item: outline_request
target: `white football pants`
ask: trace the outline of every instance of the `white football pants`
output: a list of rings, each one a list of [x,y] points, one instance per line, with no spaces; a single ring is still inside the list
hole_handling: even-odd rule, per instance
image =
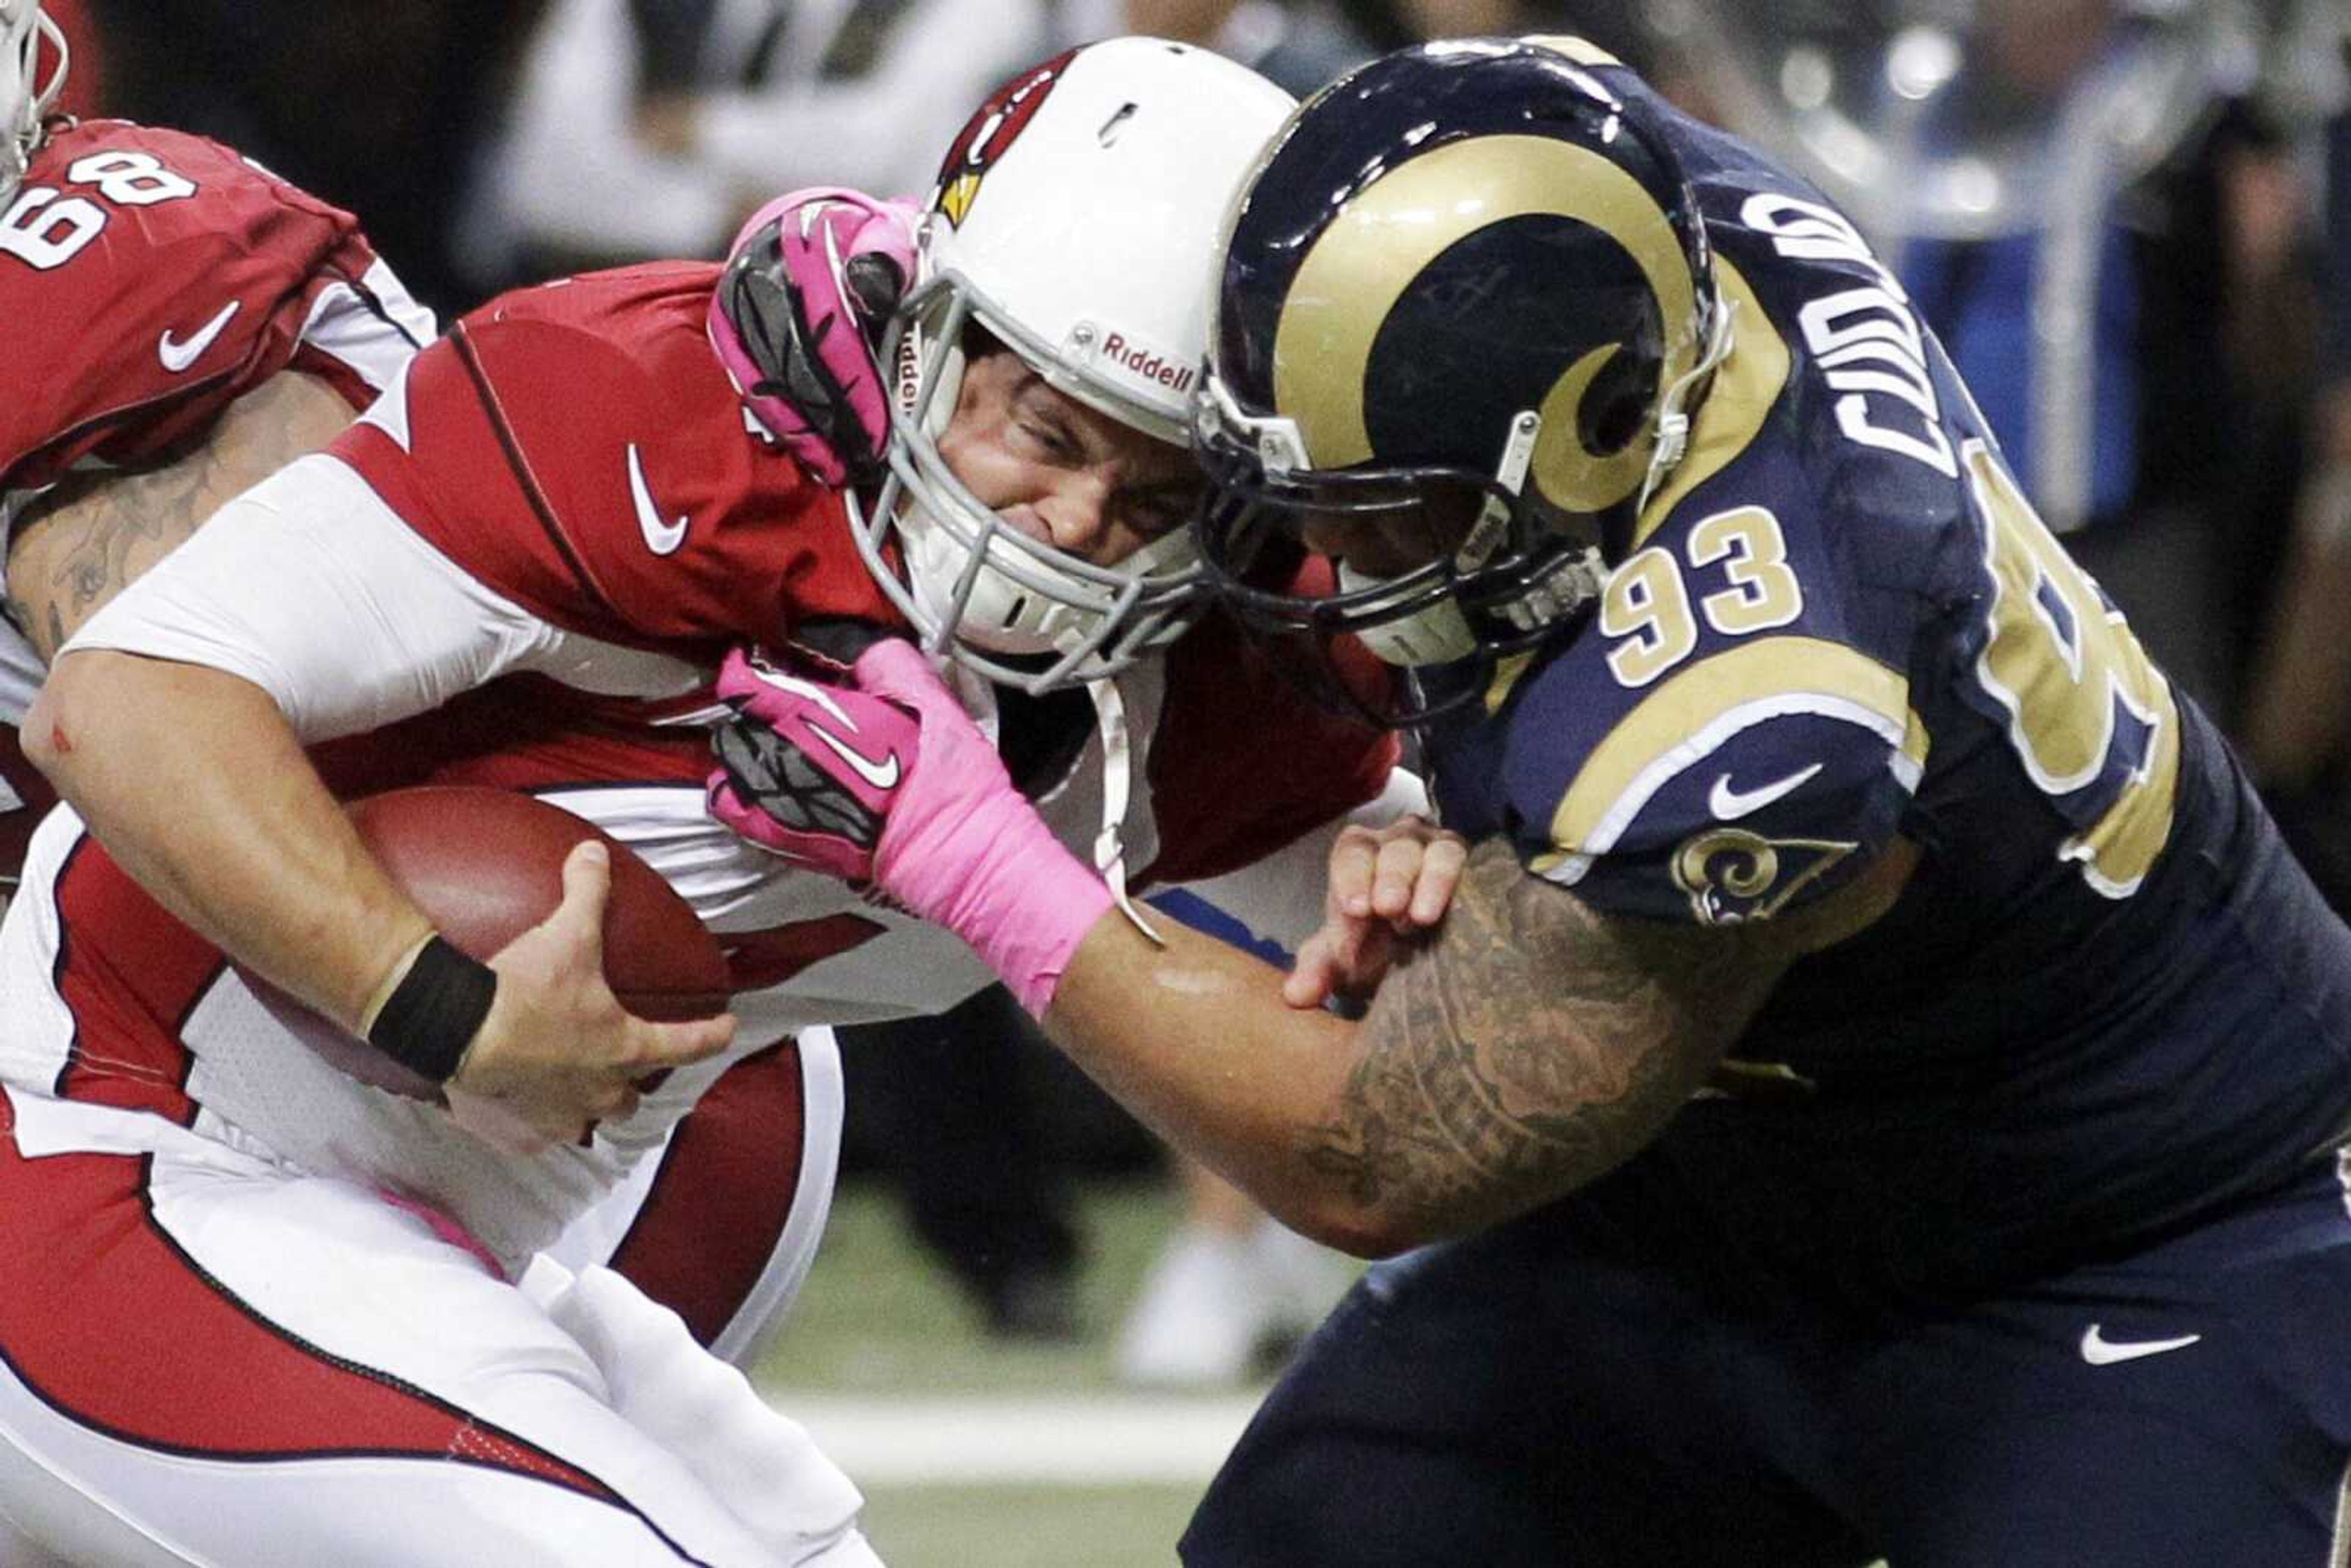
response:
[[[151,1116],[11,1095],[0,1096],[0,1511],[20,1535],[65,1563],[141,1568],[649,1568],[659,1565],[862,1568],[875,1562],[853,1524],[862,1499],[790,1421],[766,1410],[735,1372],[693,1344],[680,1323],[607,1270],[535,1270],[524,1287],[507,1283],[416,1217],[350,1183],[295,1174]]]

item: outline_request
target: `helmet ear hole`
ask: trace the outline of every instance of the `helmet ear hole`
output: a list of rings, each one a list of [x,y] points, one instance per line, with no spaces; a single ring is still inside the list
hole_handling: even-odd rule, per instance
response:
[[[1601,368],[1576,410],[1577,436],[1587,452],[1604,457],[1618,453],[1646,429],[1657,390],[1659,363],[1654,357],[1620,352]]]

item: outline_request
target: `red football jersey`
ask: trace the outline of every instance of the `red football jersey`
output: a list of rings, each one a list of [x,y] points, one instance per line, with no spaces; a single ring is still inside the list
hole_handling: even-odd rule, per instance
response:
[[[352,216],[291,186],[217,143],[190,134],[103,120],[58,130],[33,159],[26,179],[0,218],[0,318],[11,324],[5,395],[0,395],[0,491],[40,490],[85,458],[117,466],[145,466],[207,430],[232,401],[290,363],[325,376],[358,408],[373,394],[357,371],[328,355],[299,359],[303,330],[320,295],[338,283],[357,283],[376,259]]]
[[[1166,655],[1166,700],[1149,744],[1147,774],[1159,836],[1159,853],[1144,871],[1143,880],[1162,883],[1207,879],[1238,870],[1381,794],[1402,756],[1399,737],[1317,705],[1226,616],[1211,612],[1176,643]]]
[[[507,294],[474,313],[413,363],[399,413],[350,430],[332,446],[412,528],[478,580],[556,626],[624,645],[715,654],[735,642],[778,642],[805,616],[852,616],[891,625],[897,620],[856,555],[841,498],[747,424],[745,407],[709,346],[705,321],[718,267],[702,263],[662,263],[599,273]]]

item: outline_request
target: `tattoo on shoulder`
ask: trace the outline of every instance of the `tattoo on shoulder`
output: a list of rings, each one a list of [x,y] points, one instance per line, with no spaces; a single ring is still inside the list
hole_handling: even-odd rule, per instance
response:
[[[1388,976],[1361,1029],[1363,1054],[1330,1124],[1316,1130],[1308,1153],[1322,1169],[1343,1177],[1359,1202],[1419,1216],[1433,1231],[1492,1222],[1595,1179],[1648,1142],[1702,1080],[1777,977],[1780,959],[1738,935],[1603,915],[1563,888],[1525,872],[1508,842],[1496,839],[1476,849],[1437,937]]]
[[[184,462],[145,473],[112,476],[76,488],[44,511],[29,550],[12,562],[11,589],[20,607],[20,622],[44,660],[52,660],[65,638],[135,577],[134,560],[142,566],[192,533],[204,513],[198,509],[207,488],[199,465]]]
[[[171,461],[145,470],[76,474],[46,496],[20,519],[9,549],[9,612],[46,662],[52,659],[67,638],[131,581],[184,540],[227,499],[316,445],[328,431],[317,419],[274,418],[274,382],[252,395],[254,413],[225,418],[207,441]]]

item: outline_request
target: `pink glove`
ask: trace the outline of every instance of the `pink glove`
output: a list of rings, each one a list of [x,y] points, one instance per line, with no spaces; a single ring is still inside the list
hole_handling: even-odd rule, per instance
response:
[[[869,476],[879,464],[889,436],[889,392],[874,354],[883,329],[915,270],[914,229],[921,209],[912,201],[877,199],[841,188],[813,187],[780,196],[758,211],[737,236],[711,304],[707,332],[723,367],[760,423],[817,477],[835,487]]]
[[[998,973],[1033,1016],[1045,1012],[1075,947],[1113,901],[1102,880],[1062,846],[1012,784],[997,752],[914,645],[893,638],[876,643],[855,660],[855,688],[824,686],[790,677],[760,677],[758,690],[737,688],[739,718],[718,734],[723,774],[729,748],[798,753],[789,768],[824,775],[835,790],[854,797],[864,817],[844,830],[834,814],[815,828],[776,819],[764,810],[767,795],[713,779],[712,810],[718,819],[753,841],[855,880],[865,875],[905,909],[956,933]],[[846,716],[861,727],[855,746],[843,747],[826,733]],[[738,661],[731,655],[719,691],[732,702],[727,678]],[[901,728],[890,731],[876,709],[894,714]],[[759,728],[768,734],[743,738],[733,732]],[[878,822],[878,831],[863,834],[864,821]]]
[[[737,834],[771,852],[854,884],[873,878],[873,851],[893,798],[916,755],[919,731],[914,718],[898,706],[852,688],[820,685],[780,669],[758,652],[737,649],[722,664],[716,694],[741,716],[714,733],[714,748],[720,766],[706,779],[706,801],[712,815]]]

